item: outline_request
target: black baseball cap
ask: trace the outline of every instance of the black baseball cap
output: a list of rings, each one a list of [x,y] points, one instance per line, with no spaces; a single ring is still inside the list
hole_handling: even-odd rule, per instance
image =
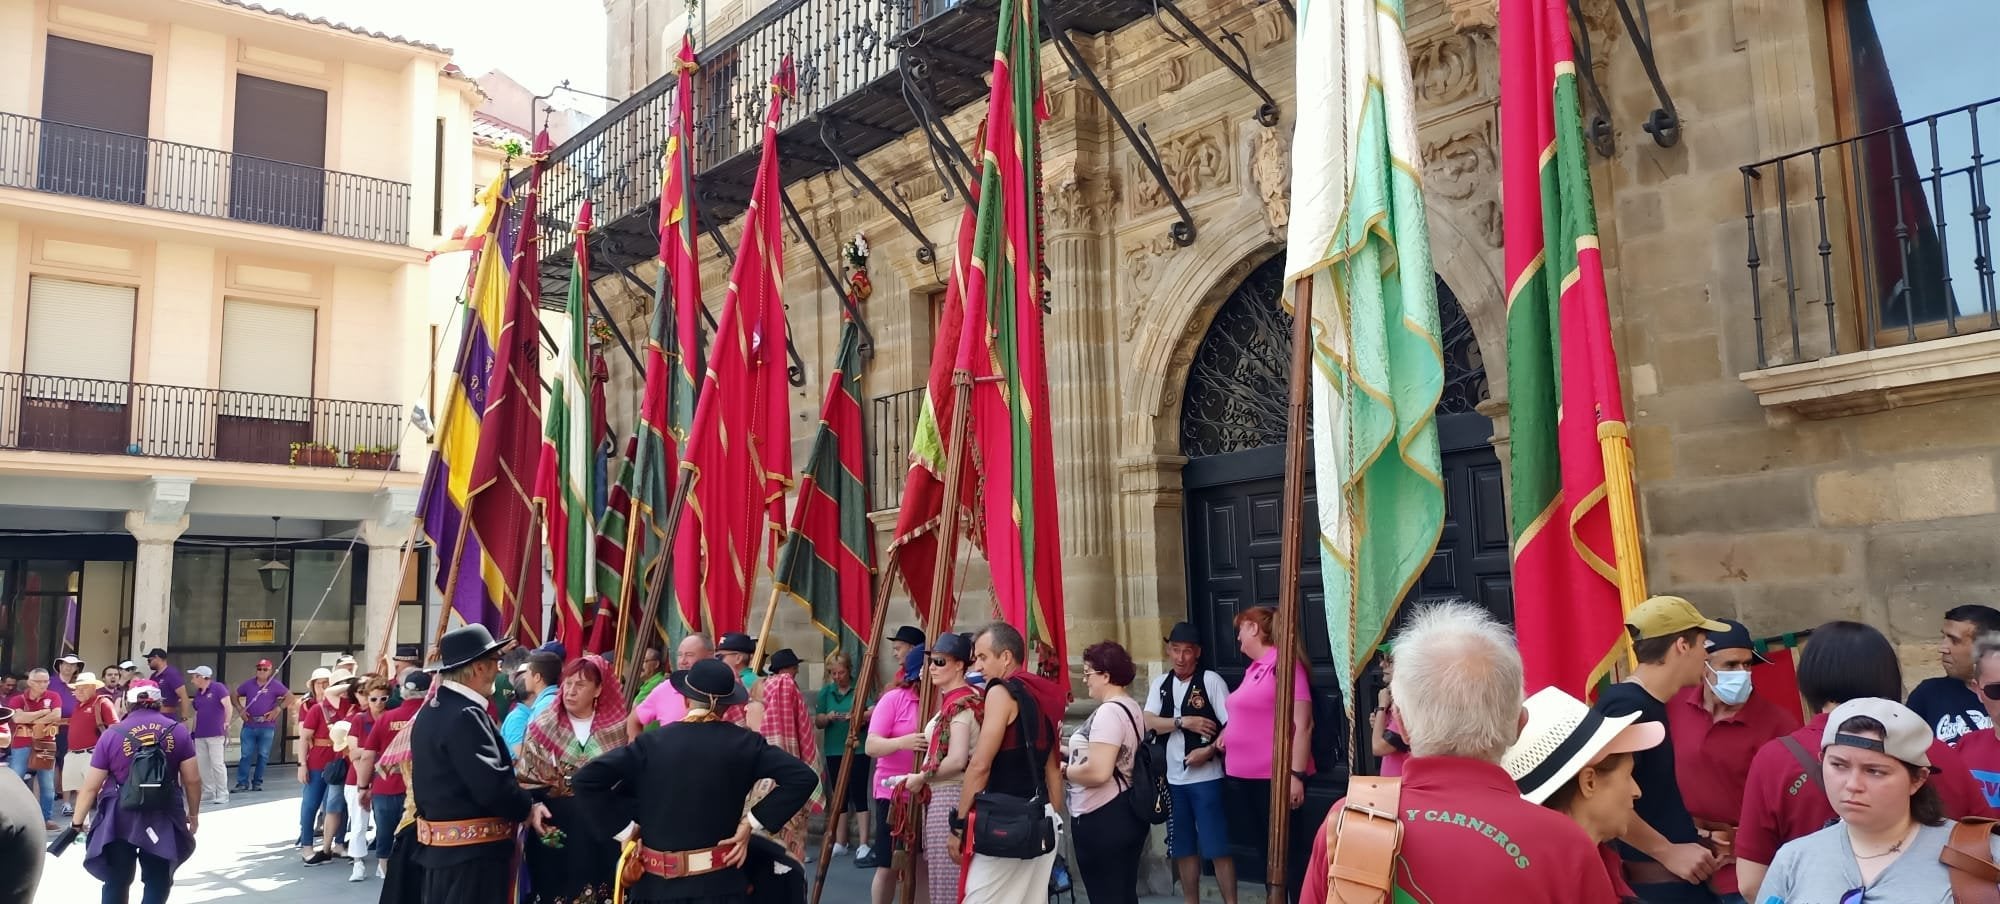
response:
[[[1727,619],[1717,619],[1719,623],[1725,625],[1727,629],[1719,632],[1711,632],[1706,635],[1706,651],[1711,653],[1722,649],[1743,649],[1752,651],[1754,664],[1769,664],[1769,660],[1758,651],[1747,627],[1740,622]]]
[[[925,633],[920,629],[911,625],[904,625],[897,628],[890,640],[908,644],[914,647],[920,647],[924,645],[927,639]]]
[[[156,658],[167,658],[168,652],[164,648],[156,647],[150,650],[146,655],[147,659]]]
[[[756,651],[756,639],[746,634],[738,632],[730,632],[723,634],[715,649],[720,652],[731,652],[754,655]]]

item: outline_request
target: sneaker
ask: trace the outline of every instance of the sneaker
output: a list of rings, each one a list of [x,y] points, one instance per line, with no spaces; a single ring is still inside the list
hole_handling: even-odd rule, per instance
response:
[[[367,865],[365,860],[359,859],[354,861],[352,870],[348,878],[349,882],[359,882],[367,879]]]
[[[332,855],[325,849],[315,849],[307,856],[302,860],[305,866],[316,866],[328,862],[332,859]]]
[[[72,804],[66,803],[61,806],[61,814],[65,816],[74,816],[74,809]]]
[[[848,855],[850,851],[849,847],[845,844],[841,843],[836,843],[832,849],[832,856],[839,857]]]
[[[260,792],[264,790],[261,783],[254,783],[250,786],[249,790],[253,792]]]
[[[379,879],[386,879],[387,875],[386,862],[382,860],[378,860],[376,866],[375,873],[375,877]]]
[[[240,782],[235,783],[231,789],[232,792],[244,792],[250,790],[248,784],[238,781]]]
[[[213,803],[218,806],[225,806],[229,803],[229,799],[227,795],[220,795],[214,799]]]
[[[859,844],[854,849],[854,855],[857,861],[873,858],[873,851],[870,845],[866,844]]]

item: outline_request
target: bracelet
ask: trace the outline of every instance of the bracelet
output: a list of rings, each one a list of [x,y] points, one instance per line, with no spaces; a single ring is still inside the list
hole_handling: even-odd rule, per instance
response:
[[[1308,775],[1305,771],[1299,770],[1291,770],[1291,776],[1303,782],[1308,780]]]

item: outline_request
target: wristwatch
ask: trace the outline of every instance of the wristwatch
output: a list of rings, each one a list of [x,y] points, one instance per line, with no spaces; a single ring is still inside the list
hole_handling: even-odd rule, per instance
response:
[[[966,825],[966,818],[955,809],[948,814],[948,828],[954,832],[963,832]]]
[[[1182,728],[1182,717],[1176,716],[1173,721],[1174,728],[1178,730]]]

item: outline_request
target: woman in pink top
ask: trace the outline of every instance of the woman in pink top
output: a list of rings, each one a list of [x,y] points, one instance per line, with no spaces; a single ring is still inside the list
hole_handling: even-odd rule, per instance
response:
[[[892,868],[893,853],[906,849],[902,839],[892,840],[889,823],[891,787],[890,782],[915,771],[916,755],[928,746],[920,725],[921,705],[915,688],[927,655],[921,647],[908,652],[897,674],[897,682],[878,699],[869,722],[865,751],[874,761],[874,771],[871,784],[874,811],[874,830],[876,865],[871,891],[873,904],[888,904],[895,898],[897,871]],[[926,888],[927,872],[923,859],[917,859],[914,883],[917,888]]]
[[[1238,687],[1226,698],[1229,717],[1214,747],[1224,755],[1225,789],[1224,800],[1231,840],[1248,843],[1259,851],[1258,861],[1265,860],[1272,784],[1274,779],[1273,746],[1277,688],[1276,673],[1277,648],[1273,644],[1274,607],[1256,607],[1239,612],[1234,621],[1241,652],[1250,662]],[[1311,751],[1312,716],[1311,695],[1303,652],[1296,659],[1293,681],[1292,736],[1288,768],[1289,806],[1296,811],[1304,801],[1305,780],[1313,771]],[[1305,853],[1318,826],[1314,821],[1293,818],[1291,853],[1287,858],[1288,871],[1303,875]]]

